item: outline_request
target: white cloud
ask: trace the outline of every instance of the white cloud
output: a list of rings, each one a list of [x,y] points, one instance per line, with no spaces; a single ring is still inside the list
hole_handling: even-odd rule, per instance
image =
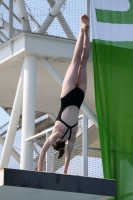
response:
[[[100,9],[106,10],[119,11],[125,11],[129,10],[130,6],[129,0],[91,0],[94,1],[95,8]]]

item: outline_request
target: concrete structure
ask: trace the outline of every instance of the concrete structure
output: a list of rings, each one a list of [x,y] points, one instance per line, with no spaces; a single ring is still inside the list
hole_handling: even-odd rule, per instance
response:
[[[116,196],[116,184],[115,180],[100,179],[87,177],[74,176],[58,174],[39,172],[27,171],[23,170],[5,169],[1,169],[0,172],[0,195],[2,199],[7,200],[9,200],[8,199],[10,195],[10,200],[21,200],[25,199],[30,200],[30,199],[35,200],[37,199],[42,200],[50,200],[55,199],[62,200],[62,199],[66,200],[70,199],[83,200],[106,200],[112,197],[112,198]]]

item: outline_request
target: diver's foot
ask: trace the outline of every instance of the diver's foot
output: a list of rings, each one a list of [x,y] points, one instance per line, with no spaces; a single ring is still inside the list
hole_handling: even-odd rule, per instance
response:
[[[81,19],[81,31],[83,32],[88,31],[88,30],[90,26],[89,21],[89,17],[85,14],[83,15],[82,15],[80,19]]]

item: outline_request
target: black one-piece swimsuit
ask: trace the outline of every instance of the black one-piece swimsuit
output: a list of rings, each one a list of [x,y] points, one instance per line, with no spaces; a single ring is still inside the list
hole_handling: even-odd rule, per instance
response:
[[[69,130],[70,128],[70,132],[68,140],[70,140],[71,136],[72,128],[76,126],[78,123],[78,122],[72,126],[70,126],[65,122],[61,119],[62,112],[63,112],[66,107],[70,106],[74,106],[78,107],[79,110],[80,108],[80,107],[84,99],[84,94],[83,90],[77,87],[75,88],[68,93],[67,95],[62,98],[61,99],[61,107],[58,115],[56,119],[57,122],[57,120],[62,122],[67,128],[66,132],[64,134],[61,139],[63,139]]]

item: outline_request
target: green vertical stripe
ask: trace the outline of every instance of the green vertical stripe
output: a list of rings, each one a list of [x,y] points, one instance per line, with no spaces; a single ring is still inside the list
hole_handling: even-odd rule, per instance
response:
[[[133,0],[129,0],[130,7],[129,10],[125,11],[114,11],[106,10],[96,9],[96,14],[98,23],[99,22],[107,23],[116,24],[133,24]]]
[[[99,127],[100,141],[101,145],[102,155],[104,174],[105,178],[115,178],[117,182],[117,200],[123,200],[121,199],[128,200],[133,199],[133,51],[132,49],[116,47],[115,44],[110,45],[106,44],[102,41],[93,40],[94,79],[95,83],[95,87],[96,105]]]
[[[106,134],[104,125],[101,120],[103,119],[102,113],[101,102],[102,104],[101,100],[102,96],[101,89],[99,86],[100,79],[98,71],[99,71],[98,64],[98,54],[96,53],[98,49],[97,50],[98,46],[98,44],[97,46],[94,39],[93,44],[93,62],[95,67],[94,68],[94,74],[95,90],[96,102],[96,106],[98,113],[98,117],[99,131],[100,133],[104,133],[99,135],[100,136],[101,150],[103,146],[104,149],[100,152],[102,152],[102,158],[106,158],[104,160],[103,170],[105,179],[106,178],[111,178],[110,162],[109,155],[109,151],[107,143],[108,140],[106,138],[107,135]]]

